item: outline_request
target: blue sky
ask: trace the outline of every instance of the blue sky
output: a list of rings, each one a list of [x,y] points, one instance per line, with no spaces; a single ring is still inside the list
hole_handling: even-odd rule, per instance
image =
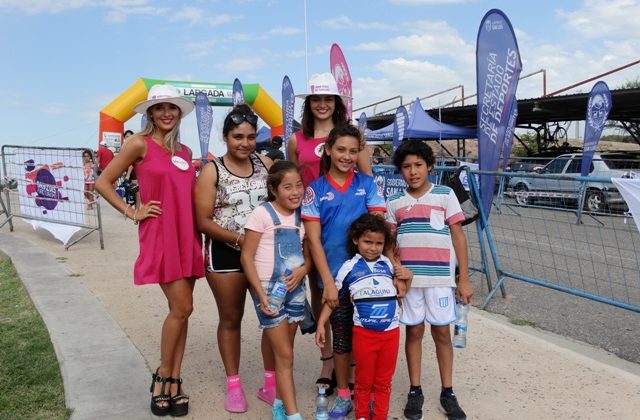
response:
[[[183,1],[151,0],[0,0],[0,47],[3,59],[0,72],[4,94],[0,98],[1,143],[37,146],[95,147],[98,140],[98,112],[141,77],[184,81],[232,82],[236,77],[246,83],[259,83],[279,103],[283,75],[289,76],[297,93],[305,90],[304,2],[300,0],[201,0]],[[505,11],[516,31],[523,63],[523,75],[545,68],[548,93],[640,58],[640,32],[636,31],[640,0],[496,1],[472,0],[307,0],[308,74],[329,71],[329,48],[334,42],[341,46],[349,65],[353,80],[354,108],[401,94],[405,102],[462,84],[467,96],[475,93],[475,42],[481,17],[492,7]],[[520,99],[542,95],[541,74],[521,81],[517,92]],[[603,79],[613,88],[640,76],[640,64]],[[182,139],[199,154],[195,118],[189,115],[184,121]],[[221,152],[220,127],[227,108],[216,109],[210,149],[215,153]],[[422,102],[426,108],[438,106],[460,97],[460,89]],[[139,129],[139,117],[128,121],[126,128]],[[592,83],[569,92],[589,91]]]

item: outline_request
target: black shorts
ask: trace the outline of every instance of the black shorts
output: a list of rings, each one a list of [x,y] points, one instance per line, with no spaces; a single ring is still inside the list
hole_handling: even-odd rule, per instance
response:
[[[333,350],[335,354],[349,354],[352,350],[352,340],[353,318],[354,309],[351,301],[348,299],[340,299],[338,307],[334,309],[330,317],[330,322],[332,330]]]
[[[207,236],[205,244],[205,269],[206,273],[219,272],[217,273],[232,272],[243,272],[240,260],[240,251],[236,250],[225,243],[216,241],[208,237]]]

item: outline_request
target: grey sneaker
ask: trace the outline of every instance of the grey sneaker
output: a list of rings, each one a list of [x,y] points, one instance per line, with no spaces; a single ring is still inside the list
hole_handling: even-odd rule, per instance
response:
[[[423,414],[422,410],[424,402],[424,395],[421,393],[409,393],[407,402],[403,413],[406,420],[423,420]]]
[[[467,418],[465,413],[459,405],[455,394],[451,393],[452,394],[446,394],[440,397],[440,402],[442,411],[446,414],[448,420],[466,420]]]

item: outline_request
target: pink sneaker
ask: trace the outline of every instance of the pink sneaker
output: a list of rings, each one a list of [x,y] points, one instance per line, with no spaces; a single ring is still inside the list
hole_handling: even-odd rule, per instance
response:
[[[227,391],[227,394],[225,398],[224,405],[225,410],[234,413],[243,413],[247,411],[247,403],[243,389],[240,385]]]
[[[258,389],[257,395],[258,399],[259,399],[265,402],[271,406],[273,406],[274,401],[276,396],[276,389],[274,388],[266,389],[262,387]]]

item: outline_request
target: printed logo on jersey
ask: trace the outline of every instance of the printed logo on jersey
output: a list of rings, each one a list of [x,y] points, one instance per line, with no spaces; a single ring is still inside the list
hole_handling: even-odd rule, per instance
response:
[[[366,192],[364,188],[358,188],[355,194],[357,196],[362,196],[366,195]]]
[[[322,157],[324,150],[324,143],[320,143],[315,147],[314,152],[317,157]]]
[[[449,305],[449,297],[441,297],[439,298],[438,299],[438,303],[441,308],[447,308]]]
[[[324,200],[331,201],[335,198],[333,192],[330,191],[326,193],[326,195],[320,198],[320,201],[326,201]]]
[[[386,304],[376,304],[372,305],[370,314],[369,318],[374,319],[383,319],[387,317],[388,315],[388,308],[389,304],[384,303]]]
[[[303,201],[303,205],[309,205],[313,203],[315,198],[315,194],[314,190],[310,187],[307,187],[305,191],[305,195]]]

